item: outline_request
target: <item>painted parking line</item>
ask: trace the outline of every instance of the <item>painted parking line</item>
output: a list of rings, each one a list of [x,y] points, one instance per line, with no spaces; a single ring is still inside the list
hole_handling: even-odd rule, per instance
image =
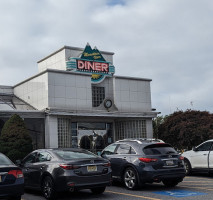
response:
[[[161,200],[161,199],[149,197],[137,195],[135,195],[127,193],[114,192],[114,191],[107,190],[106,192],[105,190],[105,192],[117,194],[121,195],[125,195],[126,196],[139,198],[153,200]]]
[[[179,187],[186,188],[199,189],[204,190],[213,191],[213,189],[212,188],[200,187],[198,187],[194,186],[196,187],[188,185],[183,186],[183,185]]]

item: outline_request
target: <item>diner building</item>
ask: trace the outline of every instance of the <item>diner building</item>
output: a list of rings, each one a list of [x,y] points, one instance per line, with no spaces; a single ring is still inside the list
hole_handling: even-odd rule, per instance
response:
[[[14,114],[18,114],[24,119],[33,139],[34,148],[81,147],[95,151],[99,151],[109,144],[115,141],[126,138],[153,138],[152,119],[158,115],[152,108],[151,99],[150,79],[138,77],[121,76],[115,75],[116,68],[113,64],[113,59],[114,53],[106,51],[99,51],[96,47],[92,49],[88,43],[85,48],[65,46],[44,58],[38,61],[38,74],[27,79],[13,86],[0,86],[0,130],[7,119]]]

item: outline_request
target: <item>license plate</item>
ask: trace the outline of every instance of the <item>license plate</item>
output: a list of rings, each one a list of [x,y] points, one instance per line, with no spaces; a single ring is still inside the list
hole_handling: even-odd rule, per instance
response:
[[[2,179],[0,175],[0,182],[2,182]]]
[[[173,160],[166,160],[166,164],[167,166],[171,166],[175,164],[174,163]]]
[[[97,171],[97,166],[87,166],[87,170],[88,172],[92,172]]]

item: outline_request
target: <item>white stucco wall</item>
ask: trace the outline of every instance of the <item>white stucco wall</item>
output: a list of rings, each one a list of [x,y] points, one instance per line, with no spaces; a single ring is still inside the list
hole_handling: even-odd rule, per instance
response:
[[[45,148],[58,148],[58,123],[57,116],[46,116],[45,121]]]
[[[150,81],[148,80],[136,79],[117,77],[115,77],[115,103],[118,109],[122,112],[140,112],[151,111],[151,100]]]
[[[48,107],[48,84],[47,73],[45,73],[40,75],[23,82],[15,86],[14,87],[14,94],[37,109],[40,110],[42,110]]]
[[[45,59],[42,61],[38,63],[38,67],[39,73],[46,70],[47,69],[53,69],[66,70],[65,53],[65,49],[62,50],[58,52],[59,53],[54,54],[46,59]]]
[[[48,75],[48,89],[49,87],[48,96],[48,103],[49,107],[61,108],[67,108],[73,110],[91,110],[92,108],[92,103],[91,82],[91,76],[89,75],[85,75],[69,73],[70,72],[64,73],[59,73],[49,72]]]

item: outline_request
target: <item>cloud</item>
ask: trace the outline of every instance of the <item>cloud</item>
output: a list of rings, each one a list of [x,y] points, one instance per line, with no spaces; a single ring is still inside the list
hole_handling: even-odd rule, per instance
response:
[[[212,20],[213,16],[213,2],[210,0],[200,1],[202,0],[160,0],[119,0],[115,1],[107,0],[63,0],[59,1],[55,0],[21,0],[19,1],[11,0],[0,1],[0,22],[1,26],[0,41],[0,65],[1,69],[0,78],[0,85],[13,85],[37,73],[38,72],[36,62],[65,45],[71,46],[84,47],[88,41],[92,47],[96,46],[100,50],[110,51],[115,52],[114,59],[115,70],[117,75],[132,76],[152,79],[152,105],[163,114],[169,114],[177,109],[184,109],[191,108],[203,110],[213,111],[212,105],[213,99],[211,94],[212,86],[213,41],[211,38],[213,34]]]

